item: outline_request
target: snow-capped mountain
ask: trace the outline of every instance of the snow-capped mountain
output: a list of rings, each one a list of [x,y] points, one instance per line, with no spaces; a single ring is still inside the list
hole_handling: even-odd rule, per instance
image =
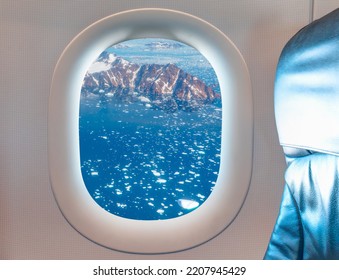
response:
[[[189,74],[173,64],[162,65],[156,64],[151,64],[139,65],[128,61],[111,53],[103,52],[100,56],[91,66],[85,76],[81,93],[83,97],[92,94],[103,96],[107,95],[117,97],[123,100],[131,101],[135,99],[151,103],[152,106],[162,109],[174,111],[178,109],[189,110],[193,110],[206,103],[211,103],[220,96],[199,79]]]

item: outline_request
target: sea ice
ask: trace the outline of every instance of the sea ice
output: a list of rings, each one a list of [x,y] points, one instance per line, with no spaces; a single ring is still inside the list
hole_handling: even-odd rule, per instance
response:
[[[121,195],[123,193],[120,189],[116,189],[116,193],[117,195]]]
[[[195,208],[199,206],[199,203],[197,201],[185,199],[180,199],[177,201],[179,205],[180,206],[185,209],[190,210]]]
[[[164,212],[164,210],[162,209],[158,209],[157,212],[158,213],[162,215]]]
[[[166,183],[167,181],[167,180],[159,178],[156,182],[159,183]]]

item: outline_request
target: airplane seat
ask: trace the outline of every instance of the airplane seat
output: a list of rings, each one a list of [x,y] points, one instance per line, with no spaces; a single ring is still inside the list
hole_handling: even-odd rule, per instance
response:
[[[303,28],[289,41],[282,51],[277,68],[274,93],[275,97],[275,114],[280,144],[283,148],[286,157],[287,167],[285,175],[285,183],[280,210],[264,259],[339,259],[339,8]]]

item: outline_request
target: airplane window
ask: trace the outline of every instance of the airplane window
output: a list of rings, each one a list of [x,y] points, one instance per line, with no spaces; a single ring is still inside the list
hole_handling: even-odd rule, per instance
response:
[[[192,248],[211,239],[219,234],[232,223],[241,209],[247,194],[252,171],[253,115],[251,85],[247,66],[239,51],[226,35],[210,24],[194,16],[182,12],[163,9],[137,9],[112,15],[95,22],[79,33],[63,51],[55,68],[51,84],[48,113],[48,150],[50,181],[55,199],[65,219],[80,233],[97,244],[120,251],[136,253],[168,253]]]
[[[219,83],[213,68],[204,56],[194,48],[177,41],[165,39],[146,38],[130,40],[109,47],[91,64],[84,78],[81,90],[79,121],[81,172],[87,189],[94,200],[108,212],[125,218],[143,220],[153,220],[174,218],[188,213],[199,207],[208,198],[216,183],[220,165],[221,135],[221,99]]]

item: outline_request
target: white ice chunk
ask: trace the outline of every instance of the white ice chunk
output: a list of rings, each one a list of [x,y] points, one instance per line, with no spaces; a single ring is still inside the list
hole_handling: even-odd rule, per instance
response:
[[[164,210],[163,209],[159,209],[158,208],[157,213],[162,214],[164,213]]]
[[[155,170],[151,170],[154,176],[158,176],[157,177],[161,175],[160,172],[159,172]]]
[[[190,210],[195,208],[199,206],[199,203],[197,201],[185,199],[180,199],[176,202],[178,202],[179,206],[185,209]]]
[[[156,182],[159,183],[166,183],[167,181],[167,180],[159,178]]]

